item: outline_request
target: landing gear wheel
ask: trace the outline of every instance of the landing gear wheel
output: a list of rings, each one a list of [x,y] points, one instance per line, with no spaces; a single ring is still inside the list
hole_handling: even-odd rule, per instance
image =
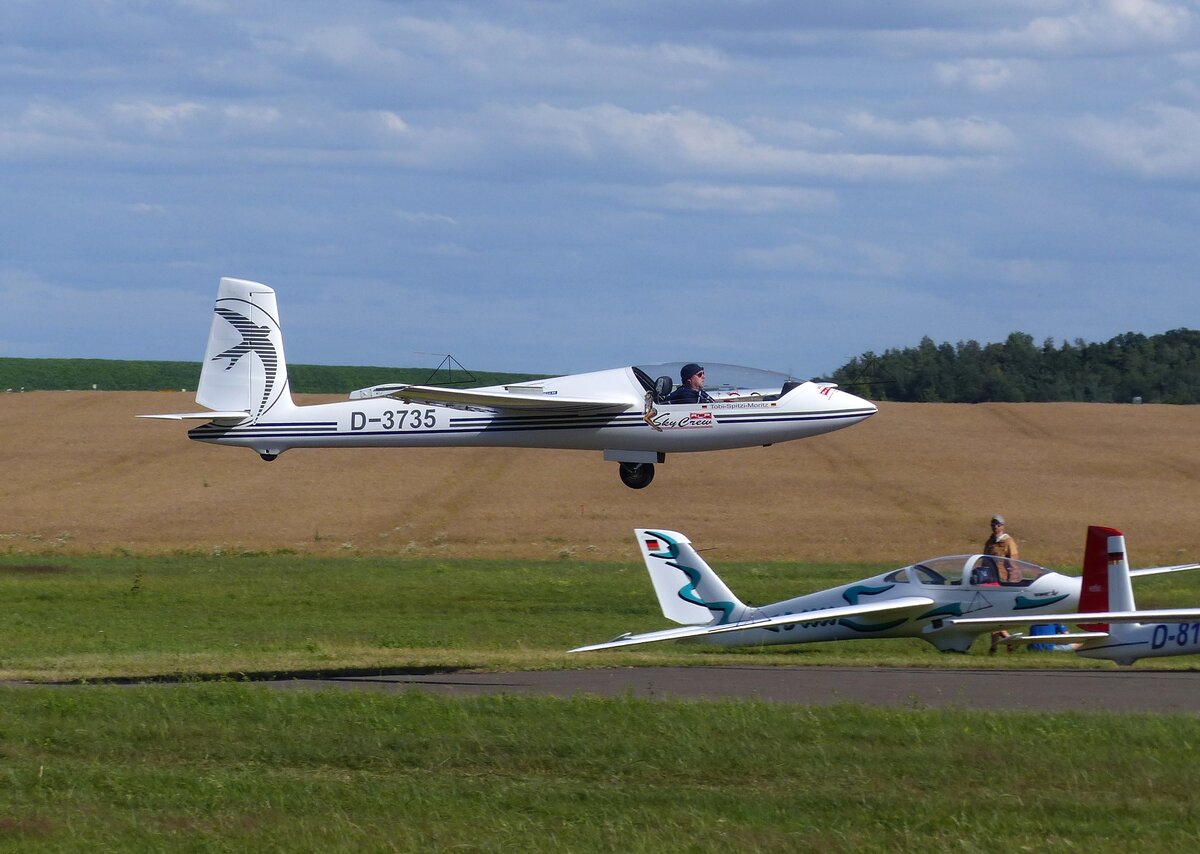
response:
[[[619,466],[620,478],[625,485],[633,489],[642,489],[649,485],[654,477],[655,472],[653,463],[633,463],[621,462]]]

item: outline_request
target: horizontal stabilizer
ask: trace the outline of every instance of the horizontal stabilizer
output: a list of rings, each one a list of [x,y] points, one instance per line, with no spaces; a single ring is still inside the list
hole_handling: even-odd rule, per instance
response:
[[[390,383],[354,390],[349,393],[348,398],[352,400],[371,399],[388,396],[393,393],[408,386],[406,384]]]
[[[688,626],[638,634],[628,634],[608,642],[581,647],[568,651],[573,653],[615,648],[639,644],[696,637],[825,621],[849,617],[891,614],[928,608],[935,603],[928,597],[904,597],[870,605],[848,606],[754,619],[719,625],[697,626]]]
[[[205,412],[137,415],[138,418],[181,421],[186,420],[201,420],[224,425],[236,425],[247,419],[249,415],[248,411],[221,412],[213,411],[204,411]]]
[[[432,386],[384,384],[351,392],[350,399],[367,399],[379,397],[390,397],[412,404],[424,404],[496,411],[515,411],[526,414],[543,413],[552,414],[622,412],[641,402],[566,397],[540,391],[535,387],[511,387],[518,390],[506,392],[448,388]]]

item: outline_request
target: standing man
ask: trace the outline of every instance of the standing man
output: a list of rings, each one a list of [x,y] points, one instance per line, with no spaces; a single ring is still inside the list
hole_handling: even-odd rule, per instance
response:
[[[998,562],[1001,582],[1015,582],[1020,580],[1020,570],[1010,562],[1018,558],[1018,547],[1016,541],[1006,530],[1006,523],[1004,517],[1000,515],[994,515],[990,520],[991,534],[984,544],[983,549],[983,554],[1006,559]]]
[[[1002,515],[996,514],[990,520],[991,534],[985,542],[982,550],[983,554],[998,558],[997,565],[1001,584],[1014,583],[1021,580],[1020,569],[1010,562],[1018,558],[1018,547],[1016,541],[1006,530],[1006,521]],[[995,654],[999,641],[1009,637],[1009,632],[1000,630],[992,633],[989,654]],[[1010,643],[1006,647],[1009,654],[1014,650]]]

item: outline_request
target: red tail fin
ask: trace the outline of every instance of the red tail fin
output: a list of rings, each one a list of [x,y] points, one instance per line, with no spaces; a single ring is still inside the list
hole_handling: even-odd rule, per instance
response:
[[[1108,547],[1110,537],[1122,537],[1122,533],[1115,529],[1098,526],[1088,526],[1086,540],[1079,608],[1081,613],[1110,611],[1109,582],[1109,566],[1110,558]],[[1080,625],[1089,631],[1107,631],[1109,627],[1105,624]]]

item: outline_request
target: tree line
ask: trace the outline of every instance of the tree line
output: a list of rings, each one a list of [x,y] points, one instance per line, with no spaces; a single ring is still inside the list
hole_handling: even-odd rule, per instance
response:
[[[0,358],[0,391],[69,390],[196,390],[202,366],[198,362],[83,359],[55,359]],[[382,383],[402,383],[453,385],[489,385],[523,381],[538,378],[535,374],[467,371],[456,363],[449,366],[444,362],[439,368],[395,368],[360,366],[330,366],[290,364],[288,368],[291,388],[296,393],[341,393]]]
[[[974,340],[937,344],[925,336],[916,347],[890,349],[879,355],[870,351],[852,359],[836,371],[831,379],[850,390],[878,400],[921,402],[1045,402],[1052,401],[1131,402],[1187,404],[1200,403],[1200,331],[1181,328],[1150,336],[1129,332],[1102,343],[1089,343],[1079,339],[1058,345],[1050,338],[1037,347],[1031,335],[1014,331],[1003,342],[982,344]]]
[[[1002,342],[981,344],[974,340],[936,344],[926,335],[916,347],[864,353],[837,369],[831,379],[850,390],[876,400],[922,402],[1042,402],[1057,401],[1128,402],[1200,404],[1200,331],[1182,328],[1150,336],[1129,332],[1102,343],[1045,341],[1039,348],[1030,335],[1015,331]],[[121,390],[194,390],[200,374],[199,362],[0,358],[0,391],[84,389]],[[289,365],[292,389],[299,393],[338,393],[386,382],[451,385],[488,385],[533,379],[543,375],[490,372],[466,372],[456,363],[445,362],[437,369]]]

